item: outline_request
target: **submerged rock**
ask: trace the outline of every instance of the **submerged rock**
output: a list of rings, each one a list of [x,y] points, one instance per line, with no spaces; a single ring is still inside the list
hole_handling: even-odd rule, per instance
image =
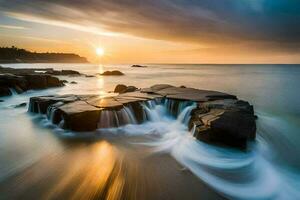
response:
[[[28,103],[24,102],[22,103],[21,103],[15,106],[15,108],[25,107],[27,104]]]
[[[117,85],[114,91],[122,94],[111,97],[101,97],[97,95],[72,95],[32,97],[30,100],[29,111],[39,113],[47,114],[54,124],[59,124],[63,128],[78,131],[91,131],[100,128],[116,127],[130,123],[141,123],[148,119],[143,105],[152,101],[159,102],[163,102],[169,113],[176,116],[180,113],[178,111],[180,106],[193,102],[197,103],[197,105],[190,115],[189,128],[197,139],[211,143],[234,146],[235,147],[246,147],[247,141],[255,139],[256,133],[256,127],[254,111],[252,106],[248,102],[239,100],[233,95],[215,91],[200,90],[192,88],[175,87],[170,85],[162,84],[164,85],[157,85],[137,91],[135,87],[131,88],[135,92],[124,92],[131,86]],[[179,102],[188,102],[183,104]]]
[[[114,71],[106,71],[102,73],[101,73],[98,75],[105,76],[117,76],[124,75],[124,73],[121,73],[123,72],[116,70],[112,70]]]
[[[130,67],[142,68],[146,68],[148,66],[138,65],[133,65]]]
[[[85,75],[85,77],[89,78],[96,77],[94,75]]]

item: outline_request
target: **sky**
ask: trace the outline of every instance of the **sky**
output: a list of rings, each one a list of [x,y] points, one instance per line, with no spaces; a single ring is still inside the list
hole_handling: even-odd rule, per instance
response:
[[[0,0],[0,46],[13,46],[39,52],[72,52],[86,57],[92,62],[115,63],[226,63],[300,63],[300,0],[294,0]],[[105,49],[105,54],[100,57],[95,54],[96,47]]]

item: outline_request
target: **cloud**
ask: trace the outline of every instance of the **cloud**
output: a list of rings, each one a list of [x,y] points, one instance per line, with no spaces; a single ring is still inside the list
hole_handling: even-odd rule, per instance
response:
[[[10,25],[0,24],[0,28],[6,29],[21,30],[27,29],[28,28],[20,26],[16,26]]]
[[[189,42],[201,45],[214,46],[219,45],[224,46],[234,44],[239,44],[250,43],[260,48],[265,46],[266,47],[289,49],[299,49],[300,41],[300,1],[296,0],[194,0],[108,0],[29,0],[25,1],[19,0],[0,1],[0,6],[1,10],[8,13],[15,18],[42,23],[50,24],[98,34],[108,34],[117,33],[130,35],[147,38],[172,41]]]

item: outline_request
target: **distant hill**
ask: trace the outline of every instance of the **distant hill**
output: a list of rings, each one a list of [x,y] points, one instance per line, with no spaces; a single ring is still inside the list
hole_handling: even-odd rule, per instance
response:
[[[41,53],[31,52],[24,49],[20,49],[13,46],[11,47],[0,47],[0,63],[88,63],[87,59],[76,54],[70,53]]]

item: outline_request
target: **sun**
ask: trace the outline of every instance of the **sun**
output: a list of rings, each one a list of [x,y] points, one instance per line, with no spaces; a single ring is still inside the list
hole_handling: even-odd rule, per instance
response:
[[[96,50],[96,54],[99,56],[103,56],[105,53],[104,49],[100,47],[97,47]]]

